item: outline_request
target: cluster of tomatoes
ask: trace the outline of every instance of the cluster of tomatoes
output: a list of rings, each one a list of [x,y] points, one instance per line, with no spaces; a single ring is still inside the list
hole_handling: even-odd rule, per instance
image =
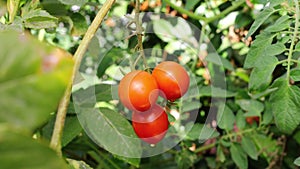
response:
[[[128,109],[133,111],[132,116],[132,125],[137,136],[142,140],[150,144],[155,144],[162,140],[166,134],[169,126],[168,116],[163,107],[156,103],[159,96],[160,96],[172,102],[181,97],[187,92],[190,81],[188,74],[184,68],[178,63],[171,61],[164,61],[159,64],[153,69],[152,74],[141,70],[136,70],[126,74],[120,82],[118,89],[118,92],[121,103]]]

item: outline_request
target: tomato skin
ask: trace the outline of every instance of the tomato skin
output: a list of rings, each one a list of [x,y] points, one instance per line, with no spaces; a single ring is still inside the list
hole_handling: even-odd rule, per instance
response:
[[[251,125],[253,124],[253,121],[256,121],[256,123],[259,123],[260,118],[258,117],[260,116],[254,116],[250,117],[246,117],[246,122]]]
[[[163,92],[162,96],[169,100],[174,101],[179,98],[183,96],[187,91],[189,86],[190,80],[188,75],[185,69],[179,64],[175,62],[171,61],[164,61],[157,65],[154,69],[152,73],[153,77],[156,79],[159,89]]]
[[[168,116],[165,111],[162,107],[156,104],[152,108],[147,111],[143,112],[133,112],[132,117],[132,125],[135,132],[140,139],[150,144],[155,144],[162,140],[165,136],[167,132],[169,123],[168,120]]]
[[[131,110],[136,111],[145,111],[149,109],[152,105],[154,105],[158,97],[159,90],[156,82],[153,76],[150,74],[144,71],[138,70],[131,72],[124,76],[124,77],[120,82],[118,89],[118,93],[121,103],[126,107]]]

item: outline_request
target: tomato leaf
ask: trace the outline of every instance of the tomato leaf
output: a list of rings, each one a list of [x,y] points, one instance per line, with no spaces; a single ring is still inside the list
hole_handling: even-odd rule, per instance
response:
[[[68,5],[76,5],[81,6],[85,4],[86,2],[87,4],[87,0],[58,0],[62,3]]]
[[[231,157],[234,162],[239,168],[244,169],[248,168],[248,161],[246,153],[244,151],[239,144],[233,143],[232,143],[230,147],[230,151]]]
[[[217,158],[220,162],[224,163],[222,162],[225,162],[226,158],[224,153],[220,144],[219,144],[217,148]]]
[[[255,90],[262,91],[266,89],[270,83],[272,78],[272,74],[277,65],[278,61],[278,59],[277,58],[272,56],[272,57],[265,56],[265,57],[257,59],[259,60],[259,65],[256,65],[254,69],[252,71],[250,76],[249,87],[250,90]]]
[[[228,130],[232,130],[234,126],[235,118],[235,117],[231,109],[226,105],[219,105],[218,108],[217,118],[217,122],[218,126],[222,129]]]
[[[267,54],[269,55],[267,56],[273,56],[278,55],[285,51],[286,49],[285,45],[282,43],[275,43],[277,44],[273,44],[271,45],[266,47],[264,52]],[[260,64],[259,66],[261,66]]]
[[[239,129],[243,129],[246,125],[246,119],[244,115],[244,112],[241,110],[239,110],[236,115],[236,124],[238,128]]]
[[[291,84],[290,86],[285,78],[281,78],[276,80],[272,86],[273,87],[278,87],[277,91],[271,94],[270,99],[271,104],[272,102],[272,109],[275,120],[276,126],[277,124],[278,129],[285,133],[289,134],[293,132],[297,127],[300,123],[300,117],[298,114],[300,111],[300,107],[299,103],[300,97],[300,88]]]
[[[242,138],[241,145],[244,150],[253,160],[257,160],[258,158],[258,152],[255,146],[255,145],[251,139],[252,138],[246,137],[248,136],[243,136]]]
[[[300,81],[300,69],[293,69],[292,71],[291,69],[290,76],[293,81]]]
[[[1,156],[0,160],[1,168],[20,168],[41,169],[39,168],[48,169],[58,168],[63,169],[68,169],[66,163],[56,155],[56,152],[49,148],[46,144],[40,143],[38,141],[26,136],[16,133],[12,130],[6,131],[1,130],[0,135],[0,148]]]
[[[232,65],[228,60],[223,58],[224,57],[220,57],[217,53],[212,53],[208,54],[205,58],[206,61],[211,62],[215,64],[223,67],[229,70],[233,71],[234,69]]]
[[[289,28],[290,26],[291,20],[290,22],[290,17],[288,15],[284,15],[282,16],[278,19],[277,19],[275,23],[266,28],[265,31],[270,32],[277,32],[285,30]]]
[[[252,35],[269,17],[270,16],[276,11],[274,8],[267,7],[269,8],[265,8],[262,12],[259,13],[255,19],[255,20],[250,29],[246,37],[246,39]]]
[[[92,169],[90,166],[83,161],[79,161],[71,159],[67,159],[68,162],[70,166],[71,166],[75,169]]]
[[[236,101],[239,106],[244,110],[248,112],[244,114],[245,117],[250,116],[261,116],[261,113],[264,109],[264,107],[263,103],[260,102],[256,100],[252,100],[251,98],[251,100],[241,99]]]
[[[294,164],[298,166],[300,166],[300,158],[299,156],[296,160],[295,158]]]
[[[266,54],[265,51],[266,47],[270,46],[272,42],[273,38],[273,35],[267,32],[263,32],[256,36],[254,41],[250,48],[249,52],[248,53],[244,64],[244,68],[250,68],[258,66],[262,63],[258,62],[258,59],[262,57],[264,57],[266,58],[262,60],[267,60],[270,58],[266,57],[271,55]],[[268,61],[264,61],[266,62]]]
[[[73,58],[64,51],[55,49],[36,41],[29,37],[21,36],[16,33],[8,32],[4,33],[0,33],[0,39],[7,39],[4,41],[0,41],[0,57],[1,61],[0,66],[0,108],[0,122],[4,122],[23,129],[34,129],[45,123],[50,116],[50,113],[55,111],[67,85],[69,83],[73,66]]]
[[[82,125],[85,130],[90,137],[94,141],[105,149],[113,154],[126,157],[136,158],[140,158],[142,152],[141,145],[141,141],[137,137],[131,125],[126,118],[120,114],[112,110],[104,108],[99,109],[91,107],[92,103],[87,103],[91,101],[95,102],[94,97],[91,98],[91,100],[87,99],[81,99],[81,98],[90,94],[85,91],[79,90],[78,92],[74,93],[74,97],[73,97],[75,109],[78,114],[78,118]]]
[[[49,14],[47,11],[39,9],[35,9],[37,10],[31,10],[22,17],[23,21],[24,19],[24,24],[26,28],[31,28],[38,29],[49,28],[56,27],[57,25],[58,19],[55,17]]]

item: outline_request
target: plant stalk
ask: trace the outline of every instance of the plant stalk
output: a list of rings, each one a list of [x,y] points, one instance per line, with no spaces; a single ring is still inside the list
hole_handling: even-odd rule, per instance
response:
[[[174,4],[169,0],[164,0],[166,3],[176,10],[182,14],[185,14],[190,17],[197,20],[200,20],[206,23],[207,24],[212,22],[223,17],[232,11],[236,9],[240,6],[245,3],[245,0],[240,0],[235,3],[230,7],[223,11],[219,14],[215,16],[208,18],[207,17],[198,15],[192,12],[185,9]]]
[[[78,70],[81,64],[82,59],[86,51],[91,40],[94,36],[98,28],[101,24],[104,18],[112,6],[114,4],[115,0],[106,0],[102,7],[91,24],[83,38],[83,39],[75,53],[73,58],[75,63],[74,65],[71,79],[65,91],[63,98],[62,98],[58,108],[55,124],[50,144],[50,147],[54,149],[57,153],[57,154],[61,156],[62,155],[61,148],[61,141],[64,125],[67,112],[67,108],[69,104],[72,89],[72,85],[75,78],[76,73]]]
[[[299,4],[298,0],[294,0],[295,6],[295,27],[293,35],[293,38],[290,46],[289,51],[287,62],[288,66],[287,64],[287,83],[290,84],[290,74],[291,68],[292,56],[295,44],[295,42],[297,39],[299,23],[300,13]]]

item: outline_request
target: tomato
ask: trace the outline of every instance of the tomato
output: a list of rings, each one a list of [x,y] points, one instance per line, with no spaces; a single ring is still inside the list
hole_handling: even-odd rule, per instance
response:
[[[162,107],[156,104],[152,108],[147,111],[143,112],[133,112],[132,117],[132,125],[135,132],[140,139],[150,144],[155,144],[162,140],[166,134],[168,129],[169,122],[168,121],[168,117],[166,113]]]
[[[256,123],[259,123],[259,119],[260,120],[259,116],[255,116],[251,117],[246,117],[246,122],[251,125],[253,124],[253,121],[256,121]]]
[[[144,71],[138,70],[129,73],[121,80],[118,89],[118,93],[121,103],[126,107],[131,110],[136,111],[145,111],[149,109],[152,105],[154,105],[158,97],[159,92],[158,87],[156,81],[152,75]]]
[[[185,69],[179,64],[175,62],[171,61],[164,61],[156,66],[153,71],[152,74],[155,79],[156,79],[159,89],[163,92],[163,95],[161,95],[169,100],[174,101],[179,98],[183,96],[187,91],[189,86],[190,80],[188,75]]]

